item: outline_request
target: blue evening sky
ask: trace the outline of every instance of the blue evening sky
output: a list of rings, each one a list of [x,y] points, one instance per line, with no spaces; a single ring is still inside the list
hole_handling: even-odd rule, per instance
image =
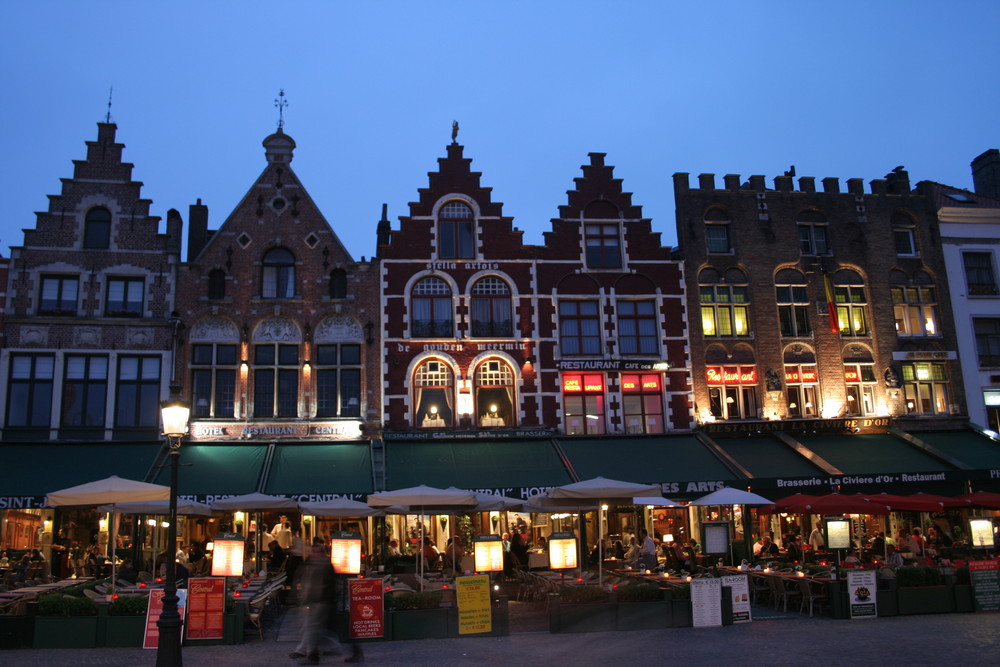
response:
[[[187,206],[200,197],[209,207],[211,229],[221,224],[265,166],[260,140],[276,129],[275,96],[284,87],[289,101],[285,129],[299,144],[292,166],[354,258],[372,255],[382,202],[387,203],[394,228],[450,141],[452,119],[461,122],[460,142],[528,243],[539,243],[590,152],[602,152],[669,246],[675,243],[672,173],[737,173],[776,176],[794,164],[799,176],[875,179],[904,164],[914,182],[928,179],[971,189],[970,161],[987,148],[1000,147],[997,40],[1000,6],[996,1],[687,1],[378,2],[314,1],[64,1],[7,3],[0,59],[4,64],[2,120],[7,211],[0,223],[0,251],[6,256],[61,184],[106,112],[108,88],[114,86],[113,120],[155,216],[177,207],[187,221]]]

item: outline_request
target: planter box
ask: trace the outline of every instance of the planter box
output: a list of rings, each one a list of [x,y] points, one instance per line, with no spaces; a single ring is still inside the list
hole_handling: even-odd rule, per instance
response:
[[[692,603],[690,599],[676,599],[670,601],[672,612],[672,623],[671,627],[693,627]]]
[[[98,616],[93,616],[62,617],[52,616],[36,616],[35,621],[33,648],[92,648],[96,646]]]
[[[665,601],[637,602],[618,602],[616,621],[616,630],[641,630],[660,629],[671,627],[673,618],[672,607],[672,601]]]
[[[107,615],[103,645],[109,647],[142,647],[146,617],[145,615],[129,615],[117,616]]]
[[[33,627],[34,618],[23,614],[19,615],[0,615],[0,649],[16,649],[31,644],[31,634]]]
[[[449,609],[443,608],[435,609],[399,610],[387,611],[387,617],[388,625],[391,629],[391,639],[396,640],[404,640],[434,638],[445,638],[449,636]]]
[[[897,593],[899,611],[900,615],[926,614],[937,613],[947,613],[955,611],[955,597],[951,586],[926,586],[924,587],[900,587]]]
[[[973,597],[973,591],[971,585],[954,585],[955,612],[970,613],[974,612]]]
[[[879,617],[899,616],[898,597],[898,588],[896,579],[892,578],[878,578],[877,583],[877,613]]]
[[[601,603],[585,603],[559,604],[559,618],[558,627],[554,632],[564,633],[571,632],[593,632],[608,631],[616,629],[616,605],[609,602]]]

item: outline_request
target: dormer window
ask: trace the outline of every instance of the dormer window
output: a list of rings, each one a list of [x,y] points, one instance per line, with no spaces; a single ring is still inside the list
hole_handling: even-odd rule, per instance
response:
[[[263,259],[262,282],[262,298],[293,298],[295,294],[295,259],[290,251],[284,248],[274,248],[266,253]]]
[[[107,208],[101,207],[95,207],[86,212],[84,226],[84,232],[83,247],[86,249],[108,249],[110,246],[111,224],[112,217],[110,212]]]
[[[467,204],[457,201],[452,201],[445,204],[439,212],[438,231],[438,250],[439,258],[445,259],[466,258],[474,258],[475,254],[474,231],[474,218],[472,210]]]

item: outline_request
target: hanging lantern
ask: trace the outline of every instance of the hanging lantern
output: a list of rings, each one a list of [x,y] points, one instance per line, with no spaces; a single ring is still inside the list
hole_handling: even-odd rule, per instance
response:
[[[575,535],[571,532],[559,532],[551,534],[548,541],[549,567],[554,570],[561,569],[572,569],[577,567],[577,541]]]
[[[504,569],[503,560],[504,551],[503,546],[503,542],[500,536],[491,534],[492,535],[479,535],[474,540],[474,552],[475,570],[478,572],[490,572],[501,571]]]
[[[331,561],[336,572],[342,574],[359,574],[361,570],[361,546],[362,542],[360,533],[348,531],[339,531],[331,534]]]
[[[243,572],[245,542],[241,535],[229,533],[221,533],[214,538],[214,546],[212,556],[212,576],[242,576]]]

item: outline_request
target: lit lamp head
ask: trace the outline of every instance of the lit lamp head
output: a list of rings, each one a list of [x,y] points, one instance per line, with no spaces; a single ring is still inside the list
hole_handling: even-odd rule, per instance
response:
[[[478,535],[474,540],[474,552],[475,570],[478,572],[494,572],[503,570],[503,541],[501,537],[494,534],[488,535]]]
[[[557,532],[550,535],[548,542],[549,564],[550,569],[554,570],[561,569],[573,569],[577,567],[577,541],[575,535],[571,532]]]
[[[330,556],[335,572],[342,574],[361,574],[361,552],[362,538],[360,534],[352,531],[338,531],[331,534],[331,551]]]
[[[429,409],[432,418],[436,417],[438,413],[438,408],[436,405],[432,405]]]
[[[211,576],[242,576],[243,572],[245,542],[241,535],[230,533],[219,533],[213,540]]]
[[[163,434],[168,440],[172,449],[179,448],[182,437],[188,433],[188,424],[190,413],[190,405],[179,398],[178,392],[174,388],[171,398],[161,403],[161,415],[163,426]]]

